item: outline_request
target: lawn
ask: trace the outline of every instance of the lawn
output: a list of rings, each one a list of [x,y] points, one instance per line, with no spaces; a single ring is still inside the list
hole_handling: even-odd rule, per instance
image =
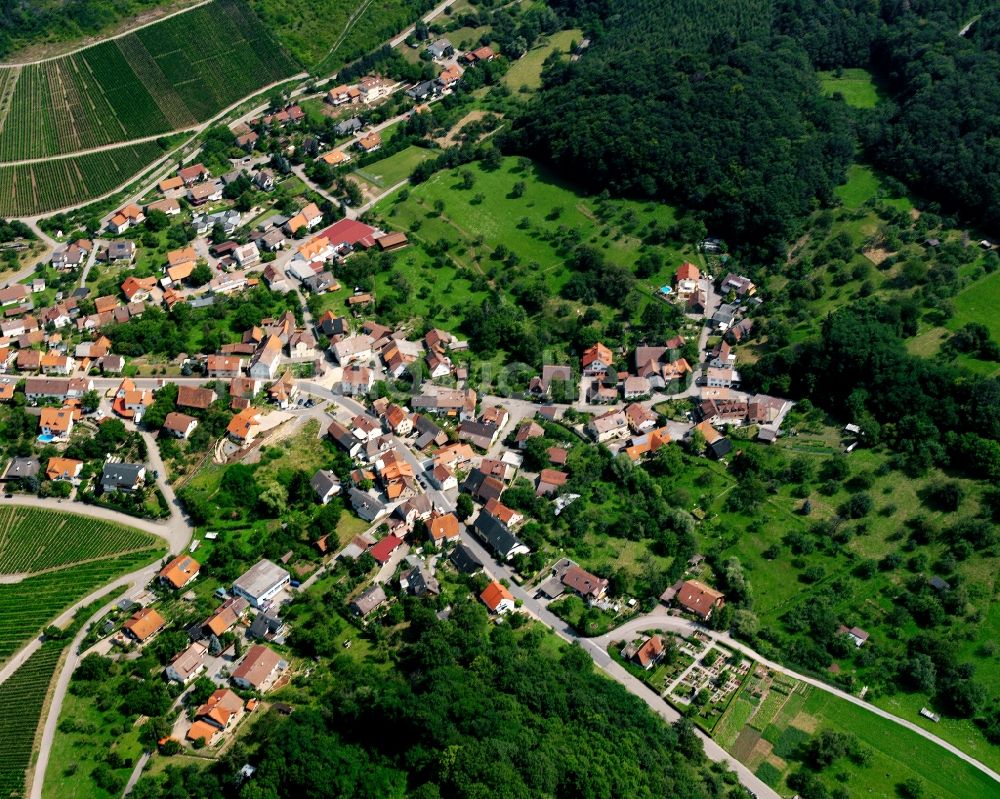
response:
[[[835,188],[835,193],[847,209],[858,209],[866,202],[876,196],[880,187],[880,182],[877,176],[871,168],[860,164],[853,164],[848,170],[846,183]]]
[[[579,41],[582,37],[582,30],[572,29],[558,32],[543,40],[511,65],[501,82],[515,92],[524,85],[533,91],[541,86],[541,75],[543,63],[548,56],[554,52],[568,54],[573,43]]]
[[[436,156],[434,152],[425,148],[410,146],[389,157],[371,164],[362,169],[357,170],[353,173],[380,189],[386,189],[406,180],[417,166],[424,161]]]
[[[955,314],[947,325],[952,329],[957,329],[970,322],[980,322],[988,328],[993,339],[1000,340],[1000,271],[996,271],[971,285],[954,297]]]
[[[871,73],[864,69],[856,68],[842,69],[839,77],[833,72],[819,72],[821,91],[828,96],[838,93],[842,95],[847,105],[857,108],[872,108],[876,106],[879,100],[879,91],[873,80]]]

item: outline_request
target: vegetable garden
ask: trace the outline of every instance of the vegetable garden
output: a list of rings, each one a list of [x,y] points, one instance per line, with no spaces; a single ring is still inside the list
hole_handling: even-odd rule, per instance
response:
[[[0,687],[0,796],[22,796],[25,788],[25,774],[30,764],[35,739],[45,699],[62,651],[65,641],[52,641],[44,644]]]
[[[0,114],[0,160],[13,161],[70,153],[190,127],[265,86],[295,73],[295,63],[241,0],[216,0],[212,3],[166,19],[126,36],[96,44],[77,53],[22,67],[0,68],[0,97],[10,105],[6,115]]]
[[[0,509],[0,574],[24,574],[63,567],[71,564],[105,558],[125,553],[154,549],[157,545],[155,538],[145,532],[92,518],[18,506],[8,506]]]

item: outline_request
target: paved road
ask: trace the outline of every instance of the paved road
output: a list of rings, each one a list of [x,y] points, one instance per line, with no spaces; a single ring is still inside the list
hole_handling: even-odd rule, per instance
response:
[[[446,0],[440,4],[423,16],[422,21],[428,23],[437,16],[443,13],[445,8],[453,4],[453,0]],[[399,34],[387,43],[392,47],[396,47],[405,42],[406,38],[415,32],[415,23]]]

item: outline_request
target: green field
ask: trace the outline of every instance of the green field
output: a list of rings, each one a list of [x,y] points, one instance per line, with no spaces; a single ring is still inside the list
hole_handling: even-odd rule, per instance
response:
[[[947,325],[951,328],[956,329],[970,322],[978,322],[985,325],[989,330],[992,338],[1000,341],[1000,271],[991,274],[973,284],[955,296],[953,300],[955,314]]]
[[[362,169],[356,170],[353,174],[381,189],[386,189],[407,179],[417,165],[426,160],[436,156],[435,151],[415,146],[409,146],[393,155],[370,164]]]
[[[27,66],[1,69],[6,79],[0,79],[0,107],[10,106],[0,126],[0,160],[11,161],[68,153],[190,127],[268,84],[295,73],[297,67],[248,7],[239,0],[218,0],[117,39],[103,42],[73,54]]]
[[[7,797],[23,796],[25,784],[25,775],[31,761],[35,737],[47,693],[64,645],[63,641],[54,641],[45,644],[36,652],[5,682],[0,687],[0,795]]]
[[[582,31],[574,29],[557,32],[550,37],[544,38],[521,58],[512,64],[502,81],[506,86],[515,91],[524,86],[534,89],[540,88],[541,82],[541,74],[543,62],[553,52],[568,54],[572,43],[582,38]]]
[[[894,723],[824,691],[781,676],[770,689],[764,688],[762,698],[746,690],[733,702],[716,729],[716,740],[784,796],[792,793],[784,781],[789,774],[803,767],[800,747],[820,731],[829,730],[853,735],[872,755],[870,765],[858,766],[843,758],[819,773],[829,789],[842,783],[849,796],[896,796],[896,786],[913,777],[923,782],[926,796],[959,799],[1000,796],[1000,787],[975,768],[961,761],[936,744]],[[747,687],[767,685],[754,679]]]
[[[161,148],[153,141],[140,144],[108,149],[80,156],[37,161],[13,166],[0,164],[0,216],[29,216],[79,204],[111,192],[127,183],[145,168],[163,155]]]
[[[869,167],[857,164],[853,164],[848,170],[846,183],[836,188],[835,193],[847,209],[858,209],[868,201],[877,195],[880,185],[879,179]]]
[[[879,102],[879,91],[868,71],[860,68],[849,68],[841,70],[842,74],[838,77],[834,72],[819,72],[821,90],[827,97],[839,92],[842,96],[847,105],[858,108],[873,108]]]
[[[106,558],[118,554],[154,550],[158,541],[149,533],[92,518],[20,506],[6,506],[0,510],[0,574],[26,574],[55,569],[76,563]]]

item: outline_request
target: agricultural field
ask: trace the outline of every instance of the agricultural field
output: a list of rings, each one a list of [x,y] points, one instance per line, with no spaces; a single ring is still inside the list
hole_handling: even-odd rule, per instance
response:
[[[109,149],[74,157],[50,159],[15,165],[0,165],[0,216],[9,217],[30,216],[80,204],[113,191],[126,184],[137,174],[163,155],[163,150],[154,141]]]
[[[436,156],[434,151],[425,148],[410,146],[382,160],[370,164],[352,173],[378,189],[384,190],[407,179],[419,163]]]
[[[117,39],[103,42],[70,55],[22,67],[0,69],[0,110],[0,149],[0,161],[13,161],[74,152],[191,127],[268,84],[295,73],[295,64],[242,0],[217,0]]]
[[[163,550],[145,550],[89,562],[80,565],[27,577],[20,581],[0,584],[0,661],[4,660],[32,638],[68,607],[120,575],[128,573],[145,564],[152,563]],[[30,596],[30,603],[24,600]]]
[[[26,772],[30,764],[36,735],[47,693],[64,646],[65,641],[52,641],[46,643],[27,660],[0,688],[0,795],[6,797],[23,796]]]
[[[921,782],[928,797],[996,797],[1000,792],[988,777],[933,743],[889,721],[829,693],[758,666],[717,727],[714,736],[719,743],[770,785],[784,795],[792,794],[785,781],[789,774],[804,768],[817,776],[830,789],[842,784],[849,795],[895,796],[897,785],[914,778]],[[828,768],[817,771],[804,765],[806,747],[811,738],[825,730],[852,736],[871,756],[867,764],[859,765],[846,758],[838,758]]]
[[[95,519],[52,511],[18,506],[6,506],[0,510],[0,574],[26,574],[52,570],[77,563],[102,559],[114,555],[156,549],[157,540],[148,533]]]

